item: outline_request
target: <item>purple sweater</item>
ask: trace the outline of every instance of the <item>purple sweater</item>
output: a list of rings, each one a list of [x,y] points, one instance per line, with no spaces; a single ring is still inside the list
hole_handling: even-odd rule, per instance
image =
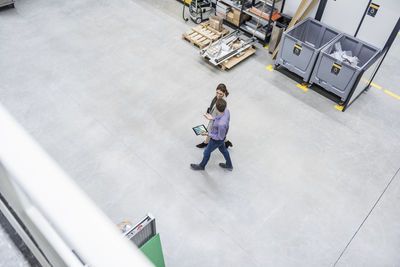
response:
[[[211,133],[209,133],[209,137],[214,140],[224,140],[228,132],[229,128],[230,117],[230,113],[228,109],[225,109],[224,113],[218,115],[212,120],[214,120],[213,127]]]

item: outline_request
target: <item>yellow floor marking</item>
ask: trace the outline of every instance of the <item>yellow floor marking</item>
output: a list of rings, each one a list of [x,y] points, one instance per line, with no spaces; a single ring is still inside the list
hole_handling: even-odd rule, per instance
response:
[[[397,95],[387,90],[384,90],[384,92],[400,100],[400,96]]]
[[[370,83],[371,87],[372,86],[380,90],[382,89],[382,87],[376,84],[371,82],[371,83],[370,82],[370,81],[363,78],[364,79],[362,79],[365,83]]]
[[[371,86],[372,86],[380,90],[382,89],[382,87],[375,84],[371,82]]]
[[[297,84],[297,87],[301,88],[303,91],[308,91],[307,85],[309,84],[306,83],[302,85],[301,84]]]
[[[334,107],[340,111],[342,111],[344,107],[344,106],[335,105]]]
[[[269,45],[266,45],[265,48],[267,51],[269,49]]]
[[[274,71],[273,66],[271,65],[269,65],[265,68],[268,69],[270,71]]]

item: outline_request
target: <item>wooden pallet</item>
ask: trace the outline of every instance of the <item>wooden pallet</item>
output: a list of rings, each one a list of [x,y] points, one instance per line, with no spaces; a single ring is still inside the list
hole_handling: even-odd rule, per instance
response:
[[[199,49],[202,49],[211,43],[219,39],[223,36],[227,35],[230,31],[224,28],[223,28],[221,32],[218,31],[210,27],[210,22],[205,22],[193,28],[189,31],[183,34],[182,38],[188,41],[193,45],[199,47]]]
[[[220,67],[221,70],[225,70],[233,68],[235,66],[244,60],[252,55],[256,52],[256,49],[252,46],[251,46],[245,50],[240,56],[234,56],[227,60],[219,64],[218,67]],[[206,56],[207,61],[210,59]]]
[[[220,64],[222,70],[230,69],[232,68],[247,58],[252,55],[256,52],[255,48],[252,46],[251,46],[245,50],[244,53],[239,56],[235,56],[225,61]]]

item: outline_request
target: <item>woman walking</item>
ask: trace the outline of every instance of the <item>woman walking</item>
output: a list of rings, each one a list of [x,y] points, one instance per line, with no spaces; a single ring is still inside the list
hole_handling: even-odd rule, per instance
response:
[[[216,103],[217,99],[222,99],[228,97],[229,93],[225,85],[225,84],[222,83],[217,86],[216,92],[216,96],[212,99],[210,106],[207,109],[207,114],[211,114],[211,116],[215,118],[217,116]],[[201,148],[203,148],[207,146],[210,140],[211,139],[207,136],[206,140],[196,146],[196,147]],[[225,143],[225,147],[228,148],[233,146],[233,145],[226,137],[224,141]],[[210,120],[207,128],[208,132],[211,132],[212,130],[213,125],[214,121]]]

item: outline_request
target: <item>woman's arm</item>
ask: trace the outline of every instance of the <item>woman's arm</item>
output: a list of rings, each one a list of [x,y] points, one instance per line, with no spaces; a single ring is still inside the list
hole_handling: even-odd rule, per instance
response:
[[[204,115],[205,118],[209,120],[213,120],[214,119],[211,114],[208,113]]]

